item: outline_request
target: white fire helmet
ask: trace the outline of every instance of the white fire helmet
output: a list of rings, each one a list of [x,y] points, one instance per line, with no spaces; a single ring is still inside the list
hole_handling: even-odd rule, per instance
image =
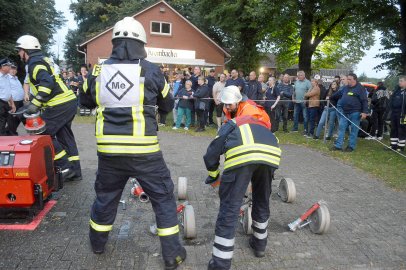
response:
[[[40,50],[41,48],[41,46],[37,38],[33,36],[29,35],[23,35],[17,39],[15,48],[19,49],[30,50]]]
[[[224,88],[223,89],[220,94],[220,99],[223,104],[232,104],[240,102],[242,100],[242,96],[240,92],[240,90],[237,86],[231,85],[233,86],[228,86]]]
[[[125,38],[138,40],[144,43],[145,44],[147,43],[146,38],[146,33],[144,28],[141,23],[136,20],[132,17],[125,17],[125,18],[117,22],[113,28],[112,39],[113,40],[117,38]]]

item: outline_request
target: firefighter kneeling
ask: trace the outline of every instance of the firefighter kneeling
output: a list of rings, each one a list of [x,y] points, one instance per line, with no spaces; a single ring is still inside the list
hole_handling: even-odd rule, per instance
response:
[[[224,169],[219,187],[220,207],[215,229],[215,235],[212,256],[207,269],[230,269],[233,255],[235,230],[238,223],[239,212],[242,204],[244,195],[251,180],[252,184],[252,195],[253,199],[252,220],[253,234],[249,240],[249,245],[253,250],[256,257],[263,257],[267,242],[267,229],[270,212],[269,207],[269,200],[271,192],[271,184],[274,172],[279,166],[281,151],[278,145],[278,140],[270,130],[270,124],[251,116],[247,115],[236,117],[222,126],[216,139],[211,142],[204,157],[206,167],[209,172],[209,176],[206,181],[207,184],[213,183],[219,176],[219,162],[221,154],[225,155]]]

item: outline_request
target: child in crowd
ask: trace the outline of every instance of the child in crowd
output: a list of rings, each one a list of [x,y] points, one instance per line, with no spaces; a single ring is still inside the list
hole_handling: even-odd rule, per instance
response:
[[[179,129],[180,127],[183,116],[187,117],[186,118],[185,130],[187,130],[190,128],[191,120],[191,111],[193,107],[192,88],[192,83],[189,79],[185,83],[185,87],[178,91],[177,95],[175,96],[179,98],[177,113],[176,124],[176,126],[172,128],[175,129]]]

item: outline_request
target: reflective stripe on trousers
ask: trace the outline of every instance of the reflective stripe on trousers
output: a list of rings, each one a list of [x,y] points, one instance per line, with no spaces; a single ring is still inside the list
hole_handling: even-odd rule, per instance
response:
[[[252,222],[253,236],[259,240],[261,240],[266,239],[268,235],[267,232],[268,220],[264,222],[258,222],[254,220]]]

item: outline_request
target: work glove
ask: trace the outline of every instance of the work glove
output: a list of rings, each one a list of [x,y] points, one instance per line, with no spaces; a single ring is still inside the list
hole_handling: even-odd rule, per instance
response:
[[[27,108],[26,113],[29,114],[34,114],[38,112],[39,111],[39,107],[38,107],[35,105],[31,103],[30,103]]]
[[[220,183],[220,174],[215,177],[208,176],[205,181],[205,184],[211,185],[213,187],[217,187]]]

